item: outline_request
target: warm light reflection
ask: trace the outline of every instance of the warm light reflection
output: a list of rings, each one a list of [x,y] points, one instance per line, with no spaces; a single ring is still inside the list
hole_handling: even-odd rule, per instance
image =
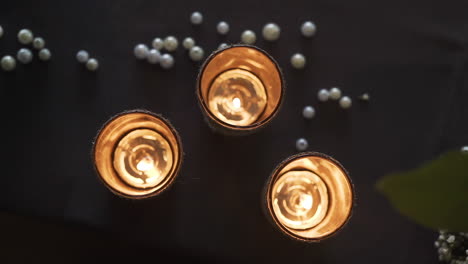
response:
[[[328,198],[327,187],[318,175],[310,171],[291,171],[282,175],[273,186],[272,193],[273,208],[278,219],[290,228],[301,229],[307,229],[313,227],[323,220],[326,214],[328,206]]]
[[[120,140],[114,152],[114,168],[123,180],[130,185],[139,188],[146,188],[155,186],[163,180],[170,170],[172,165],[172,151],[167,140],[158,133],[149,129],[137,129],[129,133]]]
[[[249,125],[256,121],[265,109],[267,98],[265,88],[259,78],[250,72],[242,69],[232,69],[221,73],[213,82],[209,91],[208,97],[209,103],[209,107],[212,113],[221,120],[231,125],[244,126]]]

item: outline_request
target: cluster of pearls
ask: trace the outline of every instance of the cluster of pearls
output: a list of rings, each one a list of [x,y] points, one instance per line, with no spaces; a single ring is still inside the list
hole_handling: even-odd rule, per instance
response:
[[[346,96],[342,96],[342,93],[340,89],[336,87],[334,87],[329,90],[325,89],[320,89],[317,94],[318,101],[325,102],[329,100],[339,100],[339,104],[341,108],[345,109],[349,109],[352,105],[352,100],[350,97]]]
[[[464,232],[457,233],[447,232],[440,230],[438,239],[433,243],[438,252],[439,260],[452,264],[468,264],[468,233],[462,233]]]
[[[176,38],[172,36],[167,36],[164,40],[157,38],[153,39],[152,44],[152,49],[148,48],[148,46],[144,44],[137,44],[134,48],[133,52],[135,57],[140,60],[145,60],[151,64],[158,64],[158,62],[163,69],[168,69],[173,67],[174,63],[174,59],[172,55],[168,54],[161,54],[161,50],[164,49],[168,50],[169,48],[172,51],[176,50],[178,46],[178,42]]]
[[[90,58],[89,54],[88,52],[84,50],[77,51],[76,58],[79,63],[85,64],[86,68],[90,71],[95,71],[99,68],[99,64],[98,60],[94,58]]]

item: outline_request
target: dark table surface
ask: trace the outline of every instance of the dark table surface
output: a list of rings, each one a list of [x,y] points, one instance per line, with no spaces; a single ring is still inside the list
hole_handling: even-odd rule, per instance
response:
[[[22,46],[15,39],[19,29],[28,28],[45,39],[53,57],[48,64],[35,59],[30,65],[20,65],[11,73],[0,72],[2,107],[4,172],[0,186],[0,209],[73,228],[88,228],[151,248],[190,252],[195,258],[206,257],[221,261],[260,260],[279,263],[436,263],[436,251],[432,246],[437,233],[418,226],[397,213],[374,187],[377,180],[388,173],[412,168],[442,152],[468,143],[468,15],[468,2],[463,0],[445,1],[402,0],[388,1],[357,0],[353,1],[322,0],[308,1],[118,1],[23,1],[18,0],[1,2],[0,23],[6,32],[0,40],[0,55],[13,54]],[[175,68],[168,70],[136,60],[133,55],[133,45],[142,42],[149,44],[154,37],[176,36],[180,40],[190,35],[209,53],[222,42],[237,43],[241,32],[246,29],[253,29],[259,38],[257,45],[270,53],[282,66],[288,89],[282,109],[270,126],[256,134],[242,137],[229,137],[213,133],[204,121],[194,96],[195,80],[200,64],[191,62],[181,47],[175,54]],[[337,236],[318,244],[307,245],[293,241],[279,233],[268,221],[261,209],[261,192],[266,179],[279,162],[296,152],[294,146],[298,136],[309,139],[310,150],[326,153],[338,159],[350,173],[356,188],[357,202],[351,222]],[[154,199],[131,201],[114,196],[97,179],[90,156],[92,142],[100,126],[115,113],[136,108],[142,108],[165,115],[179,131],[186,154],[181,172],[172,188]],[[318,103],[316,96],[318,89],[339,86],[345,94],[355,98],[364,92],[371,92],[371,101],[367,104],[355,100],[349,111],[340,110],[336,102]],[[75,61],[75,53],[84,48],[101,63],[98,72],[90,72]],[[262,25],[272,21],[280,25],[282,30],[279,42],[265,43],[260,34]],[[300,23],[309,19],[317,23],[318,31],[314,39],[304,39],[299,32]],[[289,63],[289,58],[295,51],[307,55],[308,63],[304,70],[294,70]],[[230,22],[231,30],[227,37],[217,36],[215,26],[220,19]],[[318,116],[308,122],[301,117],[302,108],[309,104],[315,106]],[[201,26],[191,26],[188,16],[195,10],[202,11],[205,20]],[[18,232],[26,239],[32,233]]]

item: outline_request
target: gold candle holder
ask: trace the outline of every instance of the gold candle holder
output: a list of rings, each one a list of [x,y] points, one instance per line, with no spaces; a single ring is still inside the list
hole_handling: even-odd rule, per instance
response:
[[[99,132],[94,143],[93,150],[94,165],[102,182],[114,193],[127,198],[138,199],[154,196],[168,188],[174,180],[180,169],[183,155],[181,141],[177,132],[167,120],[155,114],[142,110],[136,110],[121,113],[108,120]]]
[[[290,157],[284,161],[275,169],[267,182],[264,199],[267,214],[274,224],[283,233],[292,238],[308,242],[317,242],[333,235],[343,227],[351,216],[354,199],[353,185],[345,169],[335,160],[330,157],[320,153],[306,152]]]
[[[284,92],[284,83],[280,68],[273,58],[264,51],[256,47],[247,45],[234,45],[223,49],[215,51],[203,64],[197,80],[197,97],[203,112],[209,124],[213,129],[222,133],[238,135],[251,133],[269,123],[277,113],[281,105]]]

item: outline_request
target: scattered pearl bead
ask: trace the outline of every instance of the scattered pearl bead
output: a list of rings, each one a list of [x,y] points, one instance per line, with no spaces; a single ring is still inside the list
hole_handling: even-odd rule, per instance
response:
[[[169,69],[173,67],[175,62],[174,63],[174,58],[169,54],[164,54],[161,56],[160,63],[161,67],[165,69]]]
[[[370,99],[370,95],[367,93],[365,93],[360,96],[359,97],[360,100],[365,101],[369,101]]]
[[[152,47],[157,50],[161,50],[164,46],[164,41],[160,38],[154,38],[152,42]]]
[[[306,59],[303,54],[297,53],[292,56],[290,61],[292,66],[297,69],[301,69],[305,67],[306,61]]]
[[[99,63],[96,59],[93,58],[89,59],[86,63],[86,68],[91,71],[96,71],[99,67]]]
[[[144,44],[139,44],[135,46],[134,50],[134,54],[136,58],[142,60],[142,59],[146,59],[148,55],[149,51],[148,47]]]
[[[303,151],[307,149],[308,148],[308,144],[307,140],[303,138],[299,138],[296,142],[296,149],[299,151]]]
[[[303,23],[301,27],[301,32],[303,36],[307,37],[311,37],[315,35],[317,28],[316,30],[316,26],[313,22],[309,21],[307,21]]]
[[[228,44],[224,43],[221,43],[218,47],[218,49],[223,49],[228,47]]]
[[[227,22],[223,21],[222,21],[217,24],[217,32],[222,35],[226,35],[229,32],[230,28],[229,24]]]
[[[339,104],[343,109],[347,109],[351,107],[352,106],[352,102],[351,98],[348,97],[348,96],[344,96],[339,100]]]
[[[32,43],[33,47],[34,48],[38,50],[43,49],[45,46],[45,41],[44,39],[40,37],[35,37],[37,38],[34,38]]]
[[[7,55],[2,58],[0,62],[1,66],[4,71],[11,71],[15,69],[16,65],[16,59],[11,56]]]
[[[461,152],[465,154],[468,154],[468,146],[465,146],[461,147]],[[467,253],[468,256],[468,248],[466,253]]]
[[[30,50],[26,48],[21,48],[17,53],[17,60],[20,62],[24,64],[27,64],[31,62],[33,58],[33,54],[32,54],[31,50]]]
[[[451,243],[455,242],[455,236],[454,235],[450,235],[447,239],[448,244],[449,243]]]
[[[147,61],[151,64],[156,64],[160,61],[161,57],[161,56],[160,52],[156,49],[151,49],[149,52],[147,57]]]
[[[178,40],[173,36],[169,36],[164,39],[164,47],[167,51],[171,52],[176,50],[178,46]]]
[[[315,115],[315,109],[311,106],[308,106],[304,107],[304,108],[302,113],[304,118],[308,119],[312,119]]]
[[[189,37],[188,37],[184,39],[182,44],[185,49],[190,50],[191,48],[195,46],[195,42],[193,38]]]
[[[203,21],[203,15],[199,12],[193,12],[191,15],[190,20],[192,24],[197,25],[201,24]]]
[[[203,59],[204,55],[204,51],[201,47],[197,46],[195,46],[190,49],[189,54],[190,58],[194,61],[199,61]]]
[[[268,41],[276,41],[280,36],[280,28],[277,24],[273,23],[267,23],[263,28],[262,32],[264,39],[266,39]]]
[[[38,54],[39,59],[43,61],[47,61],[50,60],[51,56],[51,53],[49,49],[45,48],[43,49],[41,49]]]
[[[331,88],[329,92],[330,94],[330,99],[335,100],[337,100],[341,98],[342,94],[341,90],[339,88],[335,87],[333,88]]]
[[[241,41],[246,44],[254,44],[256,41],[256,35],[253,31],[249,30],[245,30],[241,35]]]
[[[84,50],[81,50],[77,52],[76,57],[77,61],[80,63],[85,63],[87,62],[89,58],[89,54],[88,52]]]
[[[324,102],[328,101],[329,97],[329,91],[328,91],[325,89],[321,89],[320,91],[319,89],[318,95],[317,93],[318,99],[319,101]]]
[[[2,26],[0,26],[0,39],[2,37],[4,32]]]
[[[31,30],[27,29],[23,29],[21,30],[20,30],[17,37],[18,37],[18,41],[22,44],[26,44],[24,45],[30,44],[33,40],[33,34]]]

